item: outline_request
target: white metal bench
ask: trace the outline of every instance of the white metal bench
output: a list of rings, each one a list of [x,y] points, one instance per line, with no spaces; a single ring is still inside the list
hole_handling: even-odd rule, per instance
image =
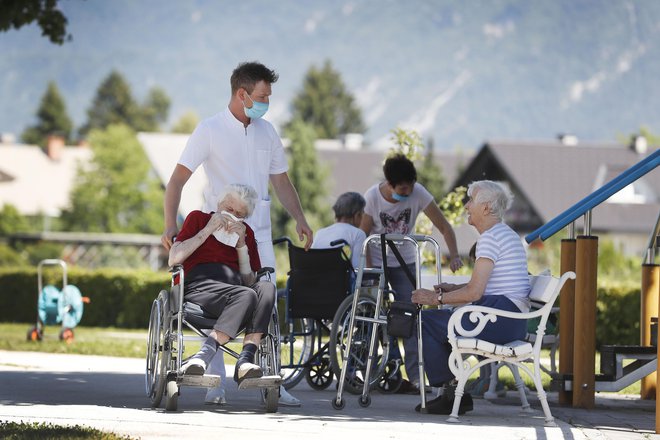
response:
[[[554,420],[547,402],[546,394],[542,386],[540,356],[546,325],[554,303],[564,283],[569,279],[575,279],[575,272],[566,272],[559,278],[551,276],[530,276],[531,287],[530,298],[535,310],[528,313],[503,311],[497,309],[473,305],[460,306],[452,315],[448,324],[448,338],[452,348],[448,365],[458,381],[453,409],[447,422],[458,422],[458,411],[466,383],[469,377],[482,366],[490,363],[503,362],[511,368],[520,396],[523,411],[527,412],[531,411],[524,389],[524,384],[518,371],[519,367],[532,378],[545,415],[546,425],[554,425]],[[495,322],[498,317],[502,317],[526,320],[541,317],[534,341],[518,340],[505,344],[496,344],[480,339],[479,334],[489,322]],[[476,327],[472,330],[463,329],[461,322],[465,314],[468,314],[470,321],[476,323]],[[479,356],[479,360],[473,365],[467,360],[471,356]],[[523,363],[533,361],[533,370]]]

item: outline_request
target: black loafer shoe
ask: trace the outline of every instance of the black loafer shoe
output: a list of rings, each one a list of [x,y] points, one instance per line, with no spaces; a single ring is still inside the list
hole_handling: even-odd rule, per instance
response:
[[[447,415],[451,414],[454,402],[454,398],[448,399],[442,399],[443,395],[426,403],[426,413],[430,414]],[[469,411],[473,411],[473,401],[471,396],[469,393],[465,393],[459,406],[459,415],[462,415]],[[418,404],[415,409],[417,412],[421,412],[421,404]]]

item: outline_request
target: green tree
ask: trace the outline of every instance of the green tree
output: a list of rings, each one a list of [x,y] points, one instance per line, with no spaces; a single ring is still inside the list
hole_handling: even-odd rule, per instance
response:
[[[396,154],[402,154],[412,161],[418,161],[421,157],[421,151],[424,147],[421,137],[415,130],[408,130],[397,127],[391,131],[391,139],[395,146],[391,148],[386,156],[386,158]]]
[[[37,117],[38,121],[36,125],[27,128],[22,135],[22,139],[25,143],[45,146],[47,137],[52,134],[58,134],[65,138],[66,143],[70,141],[73,124],[67,112],[65,103],[56,84],[52,81],[48,83],[47,89],[43,96],[39,107],[37,111]]]
[[[316,139],[313,127],[298,119],[290,123],[285,133],[291,142],[288,150],[289,156],[289,176],[298,193],[301,203],[310,227],[314,230],[332,223],[332,217],[327,201],[326,181],[329,174],[329,169],[319,163],[314,145]],[[272,213],[274,237],[288,235],[293,239],[297,239],[295,233],[295,222],[278,201],[274,204]]]
[[[66,28],[68,21],[66,17],[57,8],[58,0],[2,0],[0,11],[0,32],[5,32],[12,28],[17,29],[36,21],[42,32],[42,36],[47,37],[53,43],[61,45],[65,40],[70,41],[72,36],[66,32]]]
[[[175,133],[188,134],[192,133],[199,122],[199,116],[193,111],[187,111],[182,115],[172,128],[172,132]]]
[[[153,87],[149,92],[145,101],[139,111],[140,117],[137,122],[137,124],[134,128],[139,131],[158,131],[163,123],[167,121],[169,110],[171,103],[170,99],[164,90],[159,87]]]
[[[293,100],[293,114],[292,121],[299,119],[312,126],[315,131],[317,138],[336,139],[339,135],[349,133],[364,133],[365,129],[360,110],[355,103],[354,98],[343,83],[340,73],[333,69],[331,63],[328,59],[320,70],[314,64],[308,71],[303,81],[303,88]]]
[[[640,135],[645,137],[647,140],[649,146],[659,146],[660,144],[660,136],[656,135],[649,130],[648,128],[644,126],[640,128]]]
[[[91,106],[87,111],[88,119],[86,123],[80,130],[83,135],[87,134],[94,129],[104,129],[112,124],[125,124],[134,129],[140,117],[140,110],[132,95],[131,89],[122,74],[116,71],[112,71],[108,77],[101,83],[97,90]]]
[[[150,172],[150,164],[136,137],[135,132],[128,126],[121,124],[112,124],[105,130],[94,130],[90,133],[89,140],[94,156],[88,168],[79,169],[71,196],[70,208],[63,213],[62,220],[66,230],[77,231],[123,233],[159,233],[163,230],[162,205],[164,194],[159,182]]]
[[[13,233],[20,232],[24,232],[29,230],[28,222],[25,218],[14,205],[5,203],[0,211],[0,236],[6,236]]]
[[[427,144],[426,153],[421,163],[417,168],[418,174],[418,180],[435,198],[437,200],[444,195],[445,181],[441,167],[434,159],[434,145],[432,137]]]

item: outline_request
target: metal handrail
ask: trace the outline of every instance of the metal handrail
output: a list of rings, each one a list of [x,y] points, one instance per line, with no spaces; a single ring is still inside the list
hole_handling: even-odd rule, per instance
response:
[[[545,240],[553,235],[575,220],[603,202],[619,191],[640,178],[660,165],[660,150],[656,150],[646,158],[629,168],[597,190],[587,196],[560,214],[525,237],[528,244],[538,238]]]

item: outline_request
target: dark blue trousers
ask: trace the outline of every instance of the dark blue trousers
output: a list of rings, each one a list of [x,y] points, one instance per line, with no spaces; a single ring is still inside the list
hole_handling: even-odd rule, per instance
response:
[[[431,386],[438,387],[454,378],[448,363],[451,346],[448,341],[448,324],[452,311],[444,309],[442,310],[426,310],[422,312],[422,326],[425,372]],[[478,338],[497,344],[504,344],[515,340],[522,339],[526,336],[526,320],[515,319],[499,317],[494,323],[488,323]],[[472,304],[509,311],[520,312],[519,308],[504,295],[489,295]],[[469,321],[468,313],[462,319],[463,328],[468,329],[474,328],[475,324]]]

